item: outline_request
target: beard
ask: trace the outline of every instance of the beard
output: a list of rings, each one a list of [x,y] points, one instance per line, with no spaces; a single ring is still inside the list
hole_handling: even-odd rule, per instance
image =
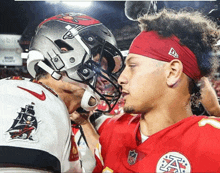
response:
[[[125,106],[124,108],[124,112],[127,113],[134,113],[135,110],[134,110],[133,106],[126,106],[128,107]]]

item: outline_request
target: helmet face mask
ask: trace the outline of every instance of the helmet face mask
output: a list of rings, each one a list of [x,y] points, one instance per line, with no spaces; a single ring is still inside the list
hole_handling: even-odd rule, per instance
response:
[[[107,43],[100,48],[96,49],[96,52],[91,59],[84,63],[82,67],[78,69],[78,74],[87,85],[91,88],[99,95],[100,99],[104,101],[108,106],[108,108],[107,112],[111,111],[117,102],[120,97],[121,94],[120,87],[117,82],[117,80],[123,69],[124,64],[119,62],[123,62],[123,58],[120,52],[109,44]]]
[[[33,38],[31,43],[29,57],[27,62],[28,70],[33,77],[36,77],[36,72],[33,67],[37,65],[39,66],[49,73],[53,77],[58,80],[60,79],[75,83],[81,83],[91,96],[86,96],[87,100],[80,105],[88,105],[88,107],[82,106],[85,110],[91,110],[96,107],[100,99],[105,101],[109,107],[108,112],[110,111],[117,102],[121,94],[120,87],[117,83],[117,79],[124,68],[124,59],[120,52],[116,47],[116,40],[110,31],[100,22],[88,16],[80,14],[73,14],[69,13],[69,14],[55,16],[44,21],[40,24],[36,32],[36,34]],[[92,97],[96,99],[96,105],[89,105],[88,97]],[[46,67],[42,58],[43,57],[51,64]],[[42,54],[41,58],[38,58],[36,54]],[[66,73],[65,77],[61,77],[63,73]]]

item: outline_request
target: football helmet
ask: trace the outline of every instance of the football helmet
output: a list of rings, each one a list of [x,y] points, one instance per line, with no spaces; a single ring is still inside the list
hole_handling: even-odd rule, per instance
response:
[[[84,110],[89,111],[93,110],[101,100],[105,101],[109,108],[107,112],[111,111],[119,98],[121,94],[120,87],[117,83],[117,80],[124,67],[124,58],[121,53],[116,47],[116,40],[110,30],[97,20],[84,14],[74,13],[67,13],[51,17],[45,20],[37,27],[35,36],[32,39],[30,45],[27,63],[27,68],[30,74],[34,77],[36,77],[36,66],[40,67],[50,74],[54,78],[58,80],[63,80],[72,83],[76,83],[83,87],[85,91],[81,102],[81,106]],[[95,99],[95,103],[88,102],[91,98]]]

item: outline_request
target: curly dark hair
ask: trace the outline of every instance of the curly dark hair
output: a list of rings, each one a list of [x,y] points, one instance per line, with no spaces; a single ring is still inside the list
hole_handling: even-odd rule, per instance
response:
[[[215,52],[217,48],[214,46],[220,38],[220,33],[217,24],[201,13],[197,11],[177,11],[164,9],[155,15],[146,15],[139,18],[141,30],[149,31],[153,30],[158,32],[158,34],[164,37],[169,37],[172,35],[174,35],[180,39],[180,44],[187,46],[196,56],[198,65],[202,75],[207,76],[213,74],[211,73],[216,71],[217,67],[217,57],[213,56],[211,52]]]
[[[169,9],[164,9],[155,15],[145,15],[139,18],[140,26],[142,31],[157,31],[160,36],[167,37],[174,35],[180,39],[180,44],[187,46],[191,51],[195,54],[200,71],[202,76],[207,76],[212,77],[216,70],[219,65],[217,60],[217,56],[212,52],[216,52],[218,48],[215,45],[220,38],[220,32],[217,23],[213,22],[212,20],[205,16],[201,13],[197,11],[187,11],[185,10],[177,11]],[[200,95],[201,81],[195,81],[189,77],[189,91],[191,95],[191,103],[197,105],[199,102],[201,94]]]

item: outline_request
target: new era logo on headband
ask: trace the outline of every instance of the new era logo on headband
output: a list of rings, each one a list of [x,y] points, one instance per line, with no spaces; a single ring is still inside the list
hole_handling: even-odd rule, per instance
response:
[[[168,54],[174,57],[175,58],[179,58],[179,56],[175,50],[174,48],[171,48]]]

